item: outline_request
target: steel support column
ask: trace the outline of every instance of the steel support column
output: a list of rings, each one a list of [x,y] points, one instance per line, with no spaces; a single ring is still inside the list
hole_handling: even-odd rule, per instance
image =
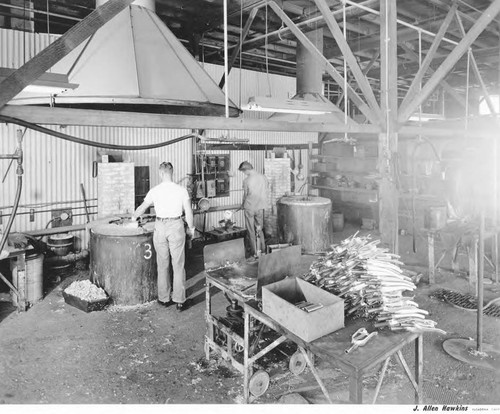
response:
[[[379,184],[379,228],[382,242],[390,248],[393,253],[398,253],[398,191],[396,187],[396,159],[398,148],[398,133],[397,129],[398,107],[397,72],[397,7],[396,0],[380,0],[380,20],[381,80],[381,107],[383,114],[383,131],[379,136],[379,154],[378,167],[381,178]]]

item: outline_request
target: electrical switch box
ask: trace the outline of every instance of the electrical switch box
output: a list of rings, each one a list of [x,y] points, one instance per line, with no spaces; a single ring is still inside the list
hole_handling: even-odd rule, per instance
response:
[[[216,181],[214,180],[207,180],[206,184],[207,192],[207,197],[215,197],[217,193],[216,190]]]
[[[219,155],[217,158],[217,163],[218,171],[222,172],[226,172],[227,171],[228,161],[227,156],[223,155]]]
[[[205,183],[202,181],[196,181],[195,186],[196,198],[204,198],[205,196]]]
[[[194,184],[191,189],[193,199],[199,199],[205,197],[221,197],[228,196],[230,191],[230,154],[207,154],[204,152],[195,154],[193,163],[194,171],[190,176]]]

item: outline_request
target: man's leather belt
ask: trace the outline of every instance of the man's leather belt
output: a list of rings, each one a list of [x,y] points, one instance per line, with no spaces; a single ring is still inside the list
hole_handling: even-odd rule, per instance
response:
[[[156,217],[156,220],[159,221],[164,222],[178,220],[182,218],[182,216],[179,216],[175,217],[168,217],[166,218]]]

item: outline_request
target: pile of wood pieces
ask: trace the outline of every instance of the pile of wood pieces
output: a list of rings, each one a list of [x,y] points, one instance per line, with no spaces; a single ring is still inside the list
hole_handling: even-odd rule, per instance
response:
[[[427,311],[419,308],[418,304],[413,301],[413,297],[403,296],[404,291],[413,291],[416,287],[411,278],[406,275],[399,260],[399,256],[389,253],[388,249],[378,248],[379,240],[371,241],[371,235],[360,237],[356,234],[336,245],[332,245],[332,251],[313,263],[303,279],[344,299],[346,316],[359,317],[375,321],[374,326],[378,328],[387,327],[392,330],[405,330],[417,332],[430,331],[446,333],[435,327],[436,322],[426,319]]]

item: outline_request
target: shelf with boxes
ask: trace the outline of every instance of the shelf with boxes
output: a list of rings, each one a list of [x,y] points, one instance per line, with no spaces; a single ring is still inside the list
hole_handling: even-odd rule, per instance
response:
[[[333,142],[322,145],[321,154],[311,156],[311,188],[320,190],[320,195],[331,199],[333,208],[337,211],[343,213],[346,220],[361,223],[365,220],[378,221],[378,202],[377,161],[378,146],[369,144],[357,145],[341,142]]]
[[[192,198],[195,199],[219,197],[224,197],[229,196],[230,188],[230,154],[213,154],[199,153],[194,156],[194,171],[191,175],[192,185]]]

